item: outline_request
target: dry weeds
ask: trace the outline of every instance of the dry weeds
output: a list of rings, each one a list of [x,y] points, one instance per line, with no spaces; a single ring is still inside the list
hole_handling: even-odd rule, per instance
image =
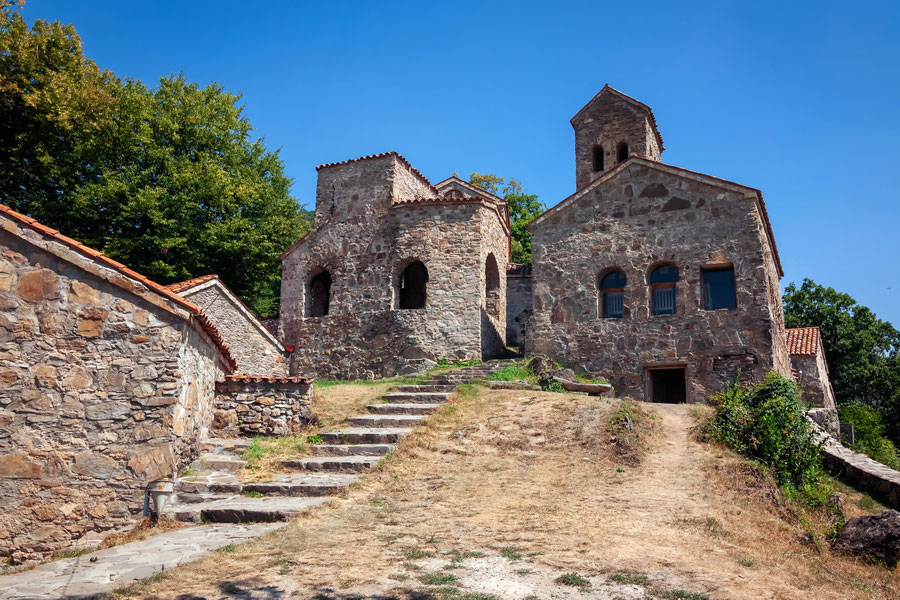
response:
[[[303,515],[279,531],[173,571],[164,579],[131,592],[137,597],[177,598],[183,594],[218,597],[225,583],[244,589],[276,588],[305,599],[329,588],[323,597],[383,593],[406,597],[421,587],[417,578],[462,553],[483,553],[484,559],[473,558],[472,573],[480,572],[479,560],[508,561],[517,577],[527,578],[542,573],[578,573],[593,579],[618,573],[640,574],[661,588],[700,591],[711,598],[828,599],[884,599],[900,597],[900,581],[895,573],[803,544],[804,529],[791,512],[780,508],[767,481],[730,452],[698,442],[690,433],[695,421],[688,406],[652,406],[660,426],[650,439],[651,453],[623,472],[606,427],[619,402],[543,392],[481,391],[475,394],[458,394],[415,433],[404,440],[393,455],[345,496]],[[511,547],[522,557],[516,561],[501,558]],[[467,573],[464,559],[452,573]],[[345,396],[340,402],[348,406],[357,401]],[[477,578],[460,576],[475,587]],[[502,598],[526,597],[511,592]]]

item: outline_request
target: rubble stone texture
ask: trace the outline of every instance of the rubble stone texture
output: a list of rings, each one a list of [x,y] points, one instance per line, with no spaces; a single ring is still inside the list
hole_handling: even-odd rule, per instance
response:
[[[190,460],[195,443],[211,424],[214,383],[224,374],[219,348],[188,311],[119,272],[0,214],[0,431],[0,556],[15,563],[67,547],[90,532],[102,532],[129,524],[141,510],[147,481],[169,477]]]
[[[216,384],[216,425],[221,425],[221,429],[235,428],[239,434],[253,437],[258,435],[281,436],[297,434],[303,427],[314,420],[311,408],[314,394],[312,382],[303,378],[256,378],[236,376],[228,376],[225,381]]]
[[[280,342],[260,321],[218,278],[214,277],[206,281],[176,292],[200,307],[203,311],[215,324],[221,333],[238,364],[238,372],[248,374],[287,375],[287,362],[285,349]]]
[[[290,373],[325,378],[373,378],[393,375],[404,368],[408,361],[481,358],[503,351],[506,333],[505,295],[509,245],[508,218],[505,203],[484,197],[461,197],[454,186],[452,197],[446,197],[398,155],[393,153],[318,167],[315,228],[283,255],[280,325],[286,345],[294,346]],[[404,269],[418,260],[427,268],[425,308],[400,309],[400,281]],[[313,316],[313,278],[326,270],[331,281],[327,316]]]
[[[528,327],[527,352],[548,356],[581,372],[608,377],[618,394],[650,399],[651,369],[665,367],[685,369],[687,401],[702,401],[718,391],[740,371],[742,380],[758,380],[771,369],[790,377],[779,285],[780,267],[759,191],[657,162],[656,135],[648,134],[645,127],[653,122],[649,109],[607,87],[572,120],[576,130],[576,159],[580,179],[587,168],[584,148],[611,146],[625,140],[631,149],[644,149],[653,160],[634,156],[597,174],[582,189],[531,223],[533,256],[533,315]],[[705,311],[703,303],[702,270],[730,266],[734,269],[737,308]],[[652,315],[649,276],[660,264],[678,267],[675,315]],[[624,318],[602,318],[600,282],[604,275],[618,269],[626,275]]]
[[[531,317],[532,311],[532,271],[530,266],[520,265],[511,265],[506,276],[507,289],[506,298],[507,325],[506,329],[507,343],[511,346],[523,346],[525,342],[527,325]]]

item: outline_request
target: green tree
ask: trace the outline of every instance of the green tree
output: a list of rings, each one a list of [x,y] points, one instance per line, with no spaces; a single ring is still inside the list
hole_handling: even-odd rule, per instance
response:
[[[238,95],[227,92],[217,85],[198,86],[180,76],[163,78],[154,90],[135,80],[122,81],[84,57],[80,40],[73,27],[37,21],[29,30],[13,2],[0,0],[0,82],[0,147],[0,200],[93,247],[163,284],[215,272],[260,315],[276,313],[280,273],[279,254],[310,227],[290,191],[290,183],[277,152],[267,151],[261,139],[254,139]]]
[[[877,407],[889,403],[900,387],[900,333],[890,323],[878,319],[869,308],[859,305],[851,296],[817,284],[808,278],[798,287],[792,283],[785,290],[783,299],[786,327],[820,326],[823,344],[833,386],[838,402],[845,403],[855,400]]]
[[[493,194],[504,198],[508,206],[510,217],[512,256],[513,262],[528,265],[532,264],[531,247],[531,237],[526,225],[545,210],[544,205],[538,200],[538,196],[533,194],[525,194],[521,185],[518,181],[511,179],[507,181],[501,177],[491,174],[471,173],[469,182]]]

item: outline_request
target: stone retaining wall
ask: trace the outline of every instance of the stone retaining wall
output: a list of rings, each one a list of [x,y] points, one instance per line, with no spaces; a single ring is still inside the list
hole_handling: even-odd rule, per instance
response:
[[[304,426],[315,420],[311,408],[314,395],[312,382],[304,377],[258,377],[237,375],[226,377],[225,381],[216,383],[216,406],[215,425],[217,429],[238,429],[242,435],[253,436],[264,435],[273,436],[294,435]]]

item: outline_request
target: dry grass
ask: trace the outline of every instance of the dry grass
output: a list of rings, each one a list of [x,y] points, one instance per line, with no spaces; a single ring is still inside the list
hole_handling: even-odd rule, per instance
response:
[[[824,551],[802,542],[804,531],[795,514],[779,505],[769,482],[730,452],[698,442],[689,432],[695,421],[688,406],[653,406],[659,425],[644,447],[650,452],[624,471],[607,427],[619,405],[617,401],[542,392],[490,391],[466,386],[420,428],[401,443],[396,453],[345,495],[303,515],[279,531],[173,571],[162,580],[130,592],[135,597],[176,598],[185,593],[219,597],[225,583],[241,589],[263,589],[266,585],[306,599],[325,587],[347,593],[408,595],[429,561],[445,563],[455,554],[477,552],[497,561],[514,549],[516,572],[580,573],[586,576],[621,573],[639,574],[658,586],[700,591],[712,598],[748,598],[884,599],[900,597],[898,574]],[[346,407],[358,401],[345,397],[339,400]]]

